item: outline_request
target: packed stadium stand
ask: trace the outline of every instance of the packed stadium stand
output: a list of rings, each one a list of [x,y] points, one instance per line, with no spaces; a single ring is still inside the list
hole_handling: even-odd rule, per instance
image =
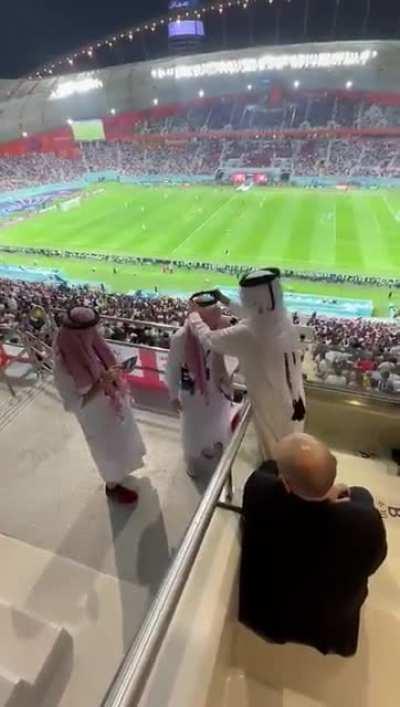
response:
[[[110,340],[131,345],[143,345],[169,349],[172,332],[159,329],[157,325],[168,324],[176,328],[183,324],[188,312],[188,303],[180,298],[135,296],[108,294],[101,289],[55,286],[23,282],[0,280],[0,311],[1,319],[0,336],[17,344],[19,331],[30,333],[50,347],[54,336],[54,324],[64,311],[77,304],[85,304],[95,307],[105,318],[103,325],[104,335]],[[373,391],[388,394],[400,394],[400,331],[397,324],[356,319],[336,319],[316,316],[306,317],[294,313],[294,323],[305,325],[314,332],[313,341],[307,343],[306,375],[309,380],[319,380],[329,385],[363,391]],[[35,316],[35,307],[43,308],[44,316]]]
[[[111,170],[125,176],[172,175],[205,175],[212,179],[218,169],[233,166],[238,172],[249,167],[256,169],[281,169],[283,160],[293,176],[315,176],[358,177],[362,176],[395,177],[400,175],[400,140],[379,138],[325,139],[256,138],[252,139],[215,139],[210,140],[189,139],[177,144],[143,144],[135,142],[117,141],[80,146],[79,154],[70,160],[46,153],[12,157],[0,157],[0,189],[4,191],[45,184],[68,182],[82,178],[89,173]]]
[[[169,106],[167,116],[161,118],[159,108],[153,108],[139,117],[131,118],[119,139],[111,132],[106,142],[76,144],[66,159],[62,148],[57,154],[42,151],[34,143],[32,152],[8,156],[6,146],[0,150],[0,189],[4,191],[26,186],[69,181],[83,177],[88,172],[114,170],[125,176],[136,176],[172,174],[213,176],[217,169],[232,165],[236,168],[287,169],[292,176],[398,177],[400,163],[399,150],[400,138],[389,133],[400,126],[400,108],[365,96],[333,94],[326,92],[303,93],[298,91],[287,94],[277,85],[274,91],[247,93],[210,99],[203,106],[201,101],[193,101],[190,106]],[[341,133],[346,129],[352,132]]]

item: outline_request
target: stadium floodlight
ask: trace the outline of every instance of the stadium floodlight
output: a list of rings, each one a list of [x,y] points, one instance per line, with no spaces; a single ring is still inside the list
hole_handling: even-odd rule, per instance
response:
[[[154,98],[153,100],[153,104],[154,106],[158,106],[159,102],[158,98]]]
[[[68,118],[67,121],[68,125],[72,125],[73,124],[73,120],[70,118]]]
[[[349,80],[346,83],[346,89],[350,90],[353,86],[353,81]]]
[[[77,94],[84,94],[103,87],[103,81],[98,78],[87,76],[87,77],[74,80],[64,81],[60,82],[56,89],[50,94],[50,100],[58,100],[67,98]]]
[[[300,82],[299,80],[295,80],[293,84],[294,88],[297,89],[300,87]]]
[[[266,54],[256,57],[247,57],[238,59],[215,61],[207,61],[196,64],[176,64],[172,66],[165,66],[151,69],[151,78],[160,79],[172,78],[177,80],[228,75],[233,75],[272,71],[314,69],[326,69],[356,66],[364,66],[379,54],[375,51],[367,49],[360,51],[342,51],[289,54]]]
[[[251,85],[253,84],[248,84],[247,86],[247,90],[250,91],[252,91],[253,86]]]
[[[116,110],[115,108],[111,108],[110,112],[111,114],[112,115],[116,115]]]
[[[198,92],[198,96],[201,98],[203,98],[205,94],[203,89],[200,89]]]
[[[29,137],[28,136],[28,133],[25,131],[22,132],[22,137],[25,138]]]

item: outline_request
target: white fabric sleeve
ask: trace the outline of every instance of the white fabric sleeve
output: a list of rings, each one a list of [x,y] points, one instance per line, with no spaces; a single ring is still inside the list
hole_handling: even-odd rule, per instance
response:
[[[183,363],[183,354],[184,338],[180,330],[172,337],[165,372],[165,377],[171,400],[175,400],[179,398],[181,378],[181,371]]]
[[[244,311],[242,305],[238,303],[231,301],[228,306],[227,309],[231,312],[233,316],[240,320],[244,317]]]
[[[54,382],[63,403],[64,409],[68,412],[77,413],[81,408],[83,400],[83,396],[87,391],[79,392],[76,388],[73,378],[70,376],[62,362],[56,357],[54,368]]]
[[[198,313],[191,313],[189,321],[191,326],[204,346],[222,354],[239,357],[246,345],[247,333],[247,329],[240,324],[231,327],[213,331],[203,321]]]

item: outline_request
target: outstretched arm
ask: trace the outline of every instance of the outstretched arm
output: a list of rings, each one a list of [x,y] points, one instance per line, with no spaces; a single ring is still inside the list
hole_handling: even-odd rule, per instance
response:
[[[217,289],[215,292],[219,300],[224,306],[228,308],[232,315],[238,319],[243,318],[243,309],[240,304],[233,301],[219,290]]]
[[[190,316],[189,321],[190,325],[199,338],[202,343],[206,348],[210,348],[219,353],[237,357],[242,353],[245,336],[245,331],[241,323],[232,327],[215,330],[211,330],[205,322],[203,321],[198,313],[194,312]]]

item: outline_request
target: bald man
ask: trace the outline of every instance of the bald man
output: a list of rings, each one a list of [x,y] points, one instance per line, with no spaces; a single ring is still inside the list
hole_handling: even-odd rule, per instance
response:
[[[276,447],[275,460],[264,463],[246,482],[243,503],[243,534],[240,585],[240,620],[250,628],[271,641],[278,643],[294,642],[309,645],[324,654],[335,653],[345,656],[353,655],[357,650],[360,610],[368,594],[368,579],[384,561],[387,551],[385,527],[369,492],[361,488],[348,488],[341,484],[335,485],[337,460],[325,445],[309,435],[297,433],[283,438]]]

